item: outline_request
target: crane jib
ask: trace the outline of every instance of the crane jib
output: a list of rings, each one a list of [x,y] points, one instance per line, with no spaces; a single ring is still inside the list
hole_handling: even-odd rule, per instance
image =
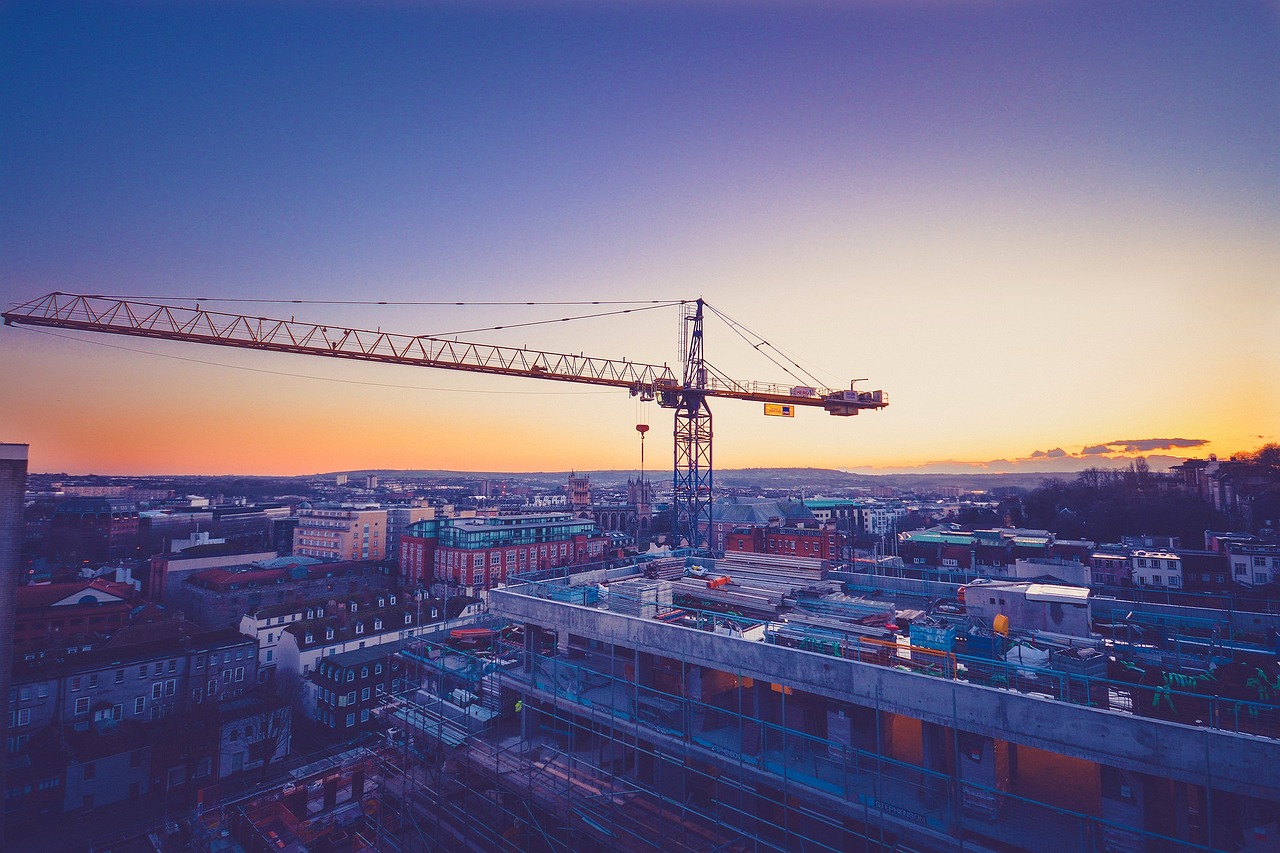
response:
[[[677,407],[685,389],[681,379],[669,366],[622,360],[368,330],[347,328],[116,298],[57,292],[28,302],[2,314],[6,325],[28,325],[299,354],[304,354],[624,388],[635,394],[655,394],[665,407]],[[700,372],[697,391],[702,396],[825,409],[836,416],[888,405],[884,392],[858,392],[726,379],[708,371]]]

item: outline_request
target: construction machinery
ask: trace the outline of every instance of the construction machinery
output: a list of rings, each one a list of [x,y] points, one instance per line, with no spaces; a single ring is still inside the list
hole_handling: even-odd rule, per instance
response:
[[[837,416],[853,416],[863,410],[884,408],[889,401],[883,391],[841,390],[801,384],[792,385],[732,380],[712,369],[705,359],[703,329],[705,303],[701,298],[683,303],[680,372],[663,365],[385,332],[213,311],[204,309],[106,296],[54,292],[17,306],[1,315],[6,325],[37,326],[252,349],[379,362],[623,388],[644,399],[653,399],[674,413],[674,470],[673,477],[674,529],[695,550],[707,544],[713,492],[711,397],[763,402],[767,407],[813,407]]]

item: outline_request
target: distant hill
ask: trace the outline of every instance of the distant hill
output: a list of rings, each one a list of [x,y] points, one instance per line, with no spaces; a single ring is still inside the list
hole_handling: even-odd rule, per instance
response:
[[[851,473],[835,469],[811,468],[749,468],[745,469],[717,469],[714,474],[715,485],[732,488],[761,488],[803,491],[810,496],[827,490],[885,487],[928,492],[940,488],[958,488],[964,490],[986,490],[1005,487],[1034,488],[1046,479],[1059,478],[1073,480],[1076,474],[1069,472],[1047,473],[863,474]],[[373,474],[387,479],[410,478],[442,481],[511,480],[532,484],[561,485],[566,483],[571,472],[471,472],[419,469],[364,469],[318,474],[313,476],[331,479],[338,474],[345,474],[353,480]],[[576,471],[578,475],[589,476],[595,485],[605,486],[621,485],[638,474],[633,470],[604,470],[600,471]],[[650,471],[647,479],[662,481],[669,480],[670,474],[664,471]]]

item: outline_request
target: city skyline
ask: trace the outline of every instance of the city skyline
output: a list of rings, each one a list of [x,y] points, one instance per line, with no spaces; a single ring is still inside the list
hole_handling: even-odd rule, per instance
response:
[[[794,419],[762,417],[758,404],[715,401],[716,467],[825,467],[858,471],[1035,469],[1231,454],[1280,439],[1280,355],[1275,345],[1280,259],[1280,22],[1275,4],[1062,3],[888,4],[787,4],[335,3],[316,9],[281,3],[148,5],[11,3],[4,9],[1,106],[15,120],[0,157],[0,302],[6,308],[53,290],[211,300],[207,307],[417,334],[443,334],[602,311],[589,306],[258,304],[233,300],[544,303],[705,298],[835,387],[884,388],[891,406],[847,420],[804,410]],[[649,422],[648,469],[670,468],[669,413],[616,391],[12,327],[0,330],[0,440],[30,443],[33,472],[308,474],[362,468],[482,471],[621,470],[638,467],[637,420]],[[677,311],[673,309],[459,336],[486,342],[675,364]],[[708,323],[707,359],[733,378],[790,381],[723,324]]]

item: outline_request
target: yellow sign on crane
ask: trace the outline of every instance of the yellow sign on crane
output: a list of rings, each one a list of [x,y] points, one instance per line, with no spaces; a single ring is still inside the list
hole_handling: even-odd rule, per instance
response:
[[[782,417],[795,417],[795,406],[791,405],[771,403],[764,403],[764,413],[767,416]]]

